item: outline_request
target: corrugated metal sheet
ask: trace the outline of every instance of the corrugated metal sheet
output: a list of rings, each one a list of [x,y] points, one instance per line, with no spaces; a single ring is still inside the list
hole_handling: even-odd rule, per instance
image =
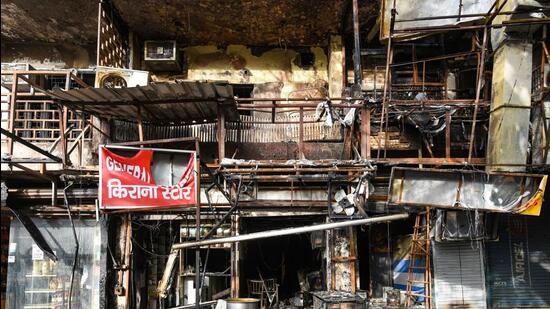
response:
[[[487,277],[489,299],[493,308],[509,308],[522,306],[545,307],[550,308],[550,212],[544,208],[541,217],[527,217],[511,216],[503,217],[499,231],[500,241],[487,243],[488,272]]]
[[[217,118],[218,107],[222,108],[227,121],[239,121],[238,112],[233,97],[233,91],[231,85],[219,83],[193,82],[175,82],[173,83],[152,83],[146,86],[141,86],[125,88],[89,88],[66,90],[56,90],[49,92],[52,96],[71,108],[99,116],[112,117],[119,119],[138,121],[138,107],[141,107],[141,120],[156,123],[195,121],[211,121]]]
[[[482,250],[482,244],[476,240],[471,242],[433,243],[433,262],[434,268],[433,272],[434,282],[434,303],[437,309],[483,309],[487,307],[484,272]]]

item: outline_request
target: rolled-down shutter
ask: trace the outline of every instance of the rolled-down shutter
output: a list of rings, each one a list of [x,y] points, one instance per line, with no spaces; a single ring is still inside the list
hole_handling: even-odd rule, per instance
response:
[[[487,308],[485,284],[483,261],[481,243],[475,241],[471,242],[433,243],[433,260],[434,268],[433,272],[434,282],[434,303],[437,309],[466,308],[470,308],[483,309]]]
[[[550,212],[548,207],[542,211],[541,217],[515,216],[508,216],[503,218],[499,233],[500,237],[499,242],[488,242],[486,248],[488,264],[487,278],[490,304],[495,308],[504,308],[527,307],[550,308]]]

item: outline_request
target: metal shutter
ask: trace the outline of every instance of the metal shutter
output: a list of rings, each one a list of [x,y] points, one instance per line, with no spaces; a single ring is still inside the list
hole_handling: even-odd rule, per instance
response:
[[[434,303],[437,309],[468,308],[484,309],[487,308],[483,260],[481,243],[477,241],[470,242],[433,243],[434,285]]]
[[[531,307],[529,306],[550,308],[550,212],[544,208],[541,217],[515,216],[508,216],[503,218],[499,234],[501,239],[497,242],[488,242],[486,248],[488,263],[487,278],[490,302],[494,308]]]

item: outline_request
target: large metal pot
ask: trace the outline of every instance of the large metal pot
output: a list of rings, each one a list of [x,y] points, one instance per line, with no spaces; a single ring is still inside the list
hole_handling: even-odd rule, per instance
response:
[[[259,299],[251,298],[234,298],[232,299],[228,299],[226,300],[227,304],[227,309],[258,309],[260,300]]]

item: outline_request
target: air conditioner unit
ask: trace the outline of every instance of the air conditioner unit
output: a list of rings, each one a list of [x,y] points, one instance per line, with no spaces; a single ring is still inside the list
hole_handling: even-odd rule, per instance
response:
[[[176,41],[144,41],[144,61],[148,69],[152,71],[181,71],[181,67],[177,45]]]
[[[98,66],[96,70],[95,88],[121,88],[141,86],[146,86],[149,81],[149,72],[147,71],[124,69],[108,67]]]

